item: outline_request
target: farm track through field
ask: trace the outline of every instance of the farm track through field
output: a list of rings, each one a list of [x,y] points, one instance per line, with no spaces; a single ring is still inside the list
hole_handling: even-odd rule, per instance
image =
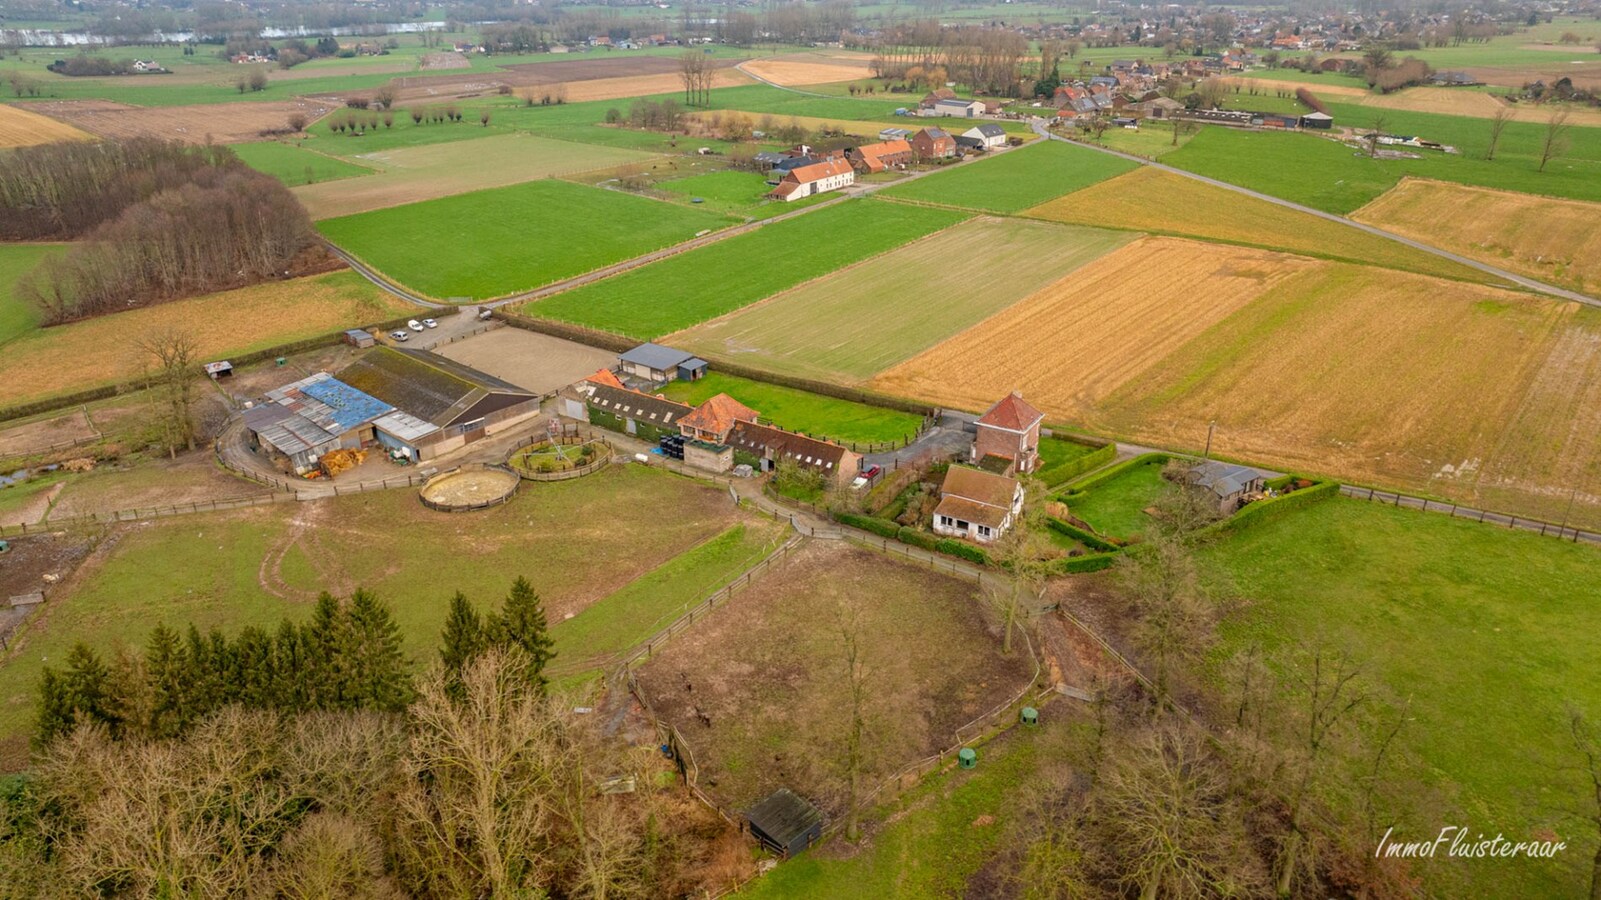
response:
[[[1370,233],[1490,274],[1531,291],[1600,308],[1601,300],[1507,271],[1455,253],[1344,217],[1175,167],[1107,148],[1073,141],[1052,133],[1036,120],[1032,126],[1037,134],[1046,139],[1071,143],[1184,177],[1196,180]]]

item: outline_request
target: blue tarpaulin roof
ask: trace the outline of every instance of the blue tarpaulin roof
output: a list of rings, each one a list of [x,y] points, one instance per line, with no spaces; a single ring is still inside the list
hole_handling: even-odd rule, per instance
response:
[[[332,378],[328,378],[300,386],[300,393],[320,402],[328,407],[331,420],[341,432],[360,426],[390,411],[393,407],[359,390]]]

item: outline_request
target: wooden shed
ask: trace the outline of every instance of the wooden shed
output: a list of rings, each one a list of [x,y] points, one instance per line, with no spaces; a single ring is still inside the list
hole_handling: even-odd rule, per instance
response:
[[[752,835],[766,847],[787,858],[805,850],[821,837],[822,825],[822,814],[816,807],[783,787],[759,802],[746,813]]]

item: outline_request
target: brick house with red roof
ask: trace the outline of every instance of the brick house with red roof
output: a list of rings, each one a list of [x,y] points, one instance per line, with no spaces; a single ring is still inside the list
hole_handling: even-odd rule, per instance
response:
[[[725,393],[719,393],[706,401],[678,421],[680,432],[684,437],[719,444],[726,444],[729,433],[737,422],[755,423],[759,417],[757,412],[745,406]]]
[[[956,152],[956,141],[950,134],[939,128],[923,128],[911,137],[910,144],[917,157],[921,159],[939,159],[954,156]]]
[[[845,158],[832,158],[823,161],[795,168],[786,173],[769,196],[787,203],[829,191],[841,189],[855,183],[856,172]]]
[[[1007,475],[1031,473],[1039,466],[1038,450],[1043,414],[1026,402],[1019,393],[1013,392],[993,405],[976,423],[976,436],[971,452],[972,464]]]

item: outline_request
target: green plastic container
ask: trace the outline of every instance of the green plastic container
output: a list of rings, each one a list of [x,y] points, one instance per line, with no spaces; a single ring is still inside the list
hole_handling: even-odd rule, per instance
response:
[[[1039,721],[1039,713],[1034,707],[1023,707],[1020,718],[1023,725],[1032,727],[1037,725]]]
[[[977,752],[970,748],[962,748],[958,754],[958,764],[961,769],[972,769],[976,767],[977,761]]]

